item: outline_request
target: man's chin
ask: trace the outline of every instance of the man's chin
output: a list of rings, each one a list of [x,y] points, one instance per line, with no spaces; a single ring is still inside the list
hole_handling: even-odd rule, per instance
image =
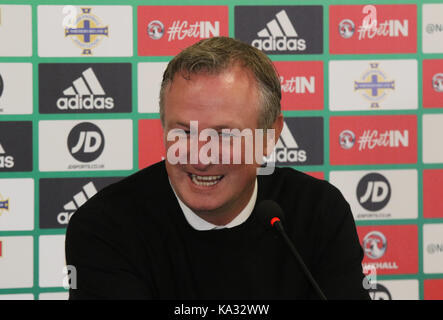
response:
[[[221,205],[219,205],[216,203],[210,203],[210,205],[207,201],[201,200],[194,200],[186,201],[186,198],[184,202],[194,213],[200,214],[216,212],[220,209]]]

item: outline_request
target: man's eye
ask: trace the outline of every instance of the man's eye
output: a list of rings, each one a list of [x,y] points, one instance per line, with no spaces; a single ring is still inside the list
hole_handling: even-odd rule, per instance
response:
[[[169,135],[175,136],[178,137],[187,137],[188,135],[188,134],[185,130],[179,129],[171,129],[168,134]]]
[[[219,136],[222,137],[233,137],[233,134],[229,132],[219,132]]]
[[[222,137],[231,138],[235,138],[239,135],[234,131],[228,130],[224,130],[220,132],[219,131],[219,136]]]

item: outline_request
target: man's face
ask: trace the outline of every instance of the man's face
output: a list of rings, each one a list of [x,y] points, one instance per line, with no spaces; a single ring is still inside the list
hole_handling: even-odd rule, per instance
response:
[[[165,109],[164,126],[166,151],[175,141],[167,141],[166,137],[169,130],[180,129],[189,132],[191,121],[198,121],[198,129],[199,133],[204,129],[211,128],[221,133],[223,129],[237,129],[242,130],[248,128],[253,130],[257,128],[259,105],[259,98],[256,84],[250,72],[236,65],[216,75],[210,75],[205,73],[193,75],[187,80],[177,73],[165,94]],[[236,216],[246,205],[250,199],[254,188],[257,164],[245,164],[244,157],[241,164],[222,164],[204,163],[189,164],[189,153],[187,164],[179,164],[173,165],[166,160],[166,168],[171,182],[179,198],[196,213],[206,220],[215,224],[226,224]],[[199,142],[198,147],[199,151],[207,142]],[[190,152],[189,141],[187,150]]]

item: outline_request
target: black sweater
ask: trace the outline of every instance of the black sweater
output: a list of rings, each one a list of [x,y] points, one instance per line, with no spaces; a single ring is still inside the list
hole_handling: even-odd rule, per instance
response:
[[[140,171],[101,191],[78,210],[71,218],[66,235],[66,263],[75,267],[77,272],[77,289],[70,289],[70,299],[300,299],[318,299],[289,250],[273,229],[267,228],[258,221],[254,211],[243,224],[229,229],[197,231],[188,224],[169,184],[163,161]],[[289,168],[277,168],[271,176],[258,176],[258,187],[257,204],[266,199],[272,199],[280,205],[286,215],[285,226],[287,232],[328,299],[369,299],[368,292],[362,288],[363,277],[361,265],[363,255],[350,208],[339,191],[330,184]]]

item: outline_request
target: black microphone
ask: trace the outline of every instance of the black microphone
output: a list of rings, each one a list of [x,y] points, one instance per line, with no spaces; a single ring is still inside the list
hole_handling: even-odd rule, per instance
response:
[[[324,294],[313,277],[309,270],[305,264],[302,258],[287,235],[284,229],[283,225],[282,220],[284,220],[284,214],[281,208],[275,201],[269,200],[264,200],[257,205],[256,212],[258,218],[265,226],[269,226],[273,227],[278,230],[279,233],[285,241],[301,268],[303,272],[318,295],[322,300],[328,300]]]

